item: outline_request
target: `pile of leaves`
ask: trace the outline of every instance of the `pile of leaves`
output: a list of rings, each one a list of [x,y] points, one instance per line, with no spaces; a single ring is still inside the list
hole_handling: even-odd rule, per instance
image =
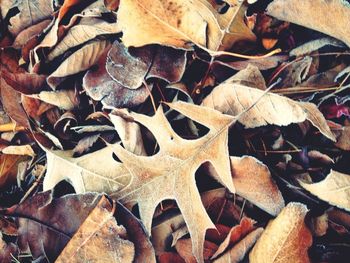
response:
[[[350,51],[350,4],[344,0],[271,0],[267,1],[217,0],[0,0],[0,262],[304,262],[346,262],[350,254]]]

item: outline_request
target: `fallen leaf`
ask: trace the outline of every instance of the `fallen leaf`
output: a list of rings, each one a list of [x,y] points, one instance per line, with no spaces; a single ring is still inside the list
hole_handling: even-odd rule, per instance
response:
[[[1,150],[2,153],[12,155],[22,155],[34,157],[36,155],[31,146],[29,145],[10,145]]]
[[[159,263],[170,263],[168,262],[175,263],[185,263],[185,262],[177,253],[173,252],[165,252],[158,256]]]
[[[131,182],[131,176],[128,170],[124,166],[113,159],[113,150],[111,146],[108,146],[98,151],[81,156],[77,158],[73,158],[73,151],[49,150],[42,146],[41,146],[46,153],[47,157],[47,171],[44,179],[43,186],[44,190],[52,189],[55,185],[64,180],[65,180],[71,183],[77,193],[94,192],[104,192],[109,194],[115,192],[117,192],[128,186]],[[69,169],[69,173],[65,172]],[[96,165],[97,162],[100,165]],[[63,166],[66,169],[62,169]]]
[[[55,262],[59,263],[66,262],[85,262],[89,261],[98,262],[133,262],[135,251],[134,244],[126,239],[128,235],[126,230],[123,226],[119,226],[114,216],[115,204],[111,203],[108,199],[103,197],[80,226],[63,250]]]
[[[233,246],[246,236],[248,234],[252,231],[254,230],[254,224],[257,223],[253,220],[249,218],[245,217],[243,217],[239,225],[233,226],[223,242],[220,245],[211,258],[212,259],[218,258],[219,256],[229,248],[229,246]]]
[[[264,230],[264,229],[260,227],[254,230],[248,234],[228,251],[218,258],[213,261],[215,263],[225,263],[229,262],[232,263],[236,263],[241,262],[249,251],[260,237]]]
[[[189,41],[202,48],[214,51],[221,49],[229,49],[236,41],[244,39],[245,40],[255,41],[255,36],[244,23],[244,14],[247,6],[242,2],[232,0],[226,13],[222,15],[207,1],[195,0],[197,1],[151,1],[147,2],[138,0],[137,1],[125,0],[120,3],[118,14],[118,21],[123,33],[122,41],[127,47],[132,46],[138,47],[150,44],[158,44],[182,48],[190,48]],[[157,34],[154,34],[156,29]]]
[[[152,87],[141,86],[141,87],[135,90],[129,89],[121,85],[117,81],[113,80],[106,70],[105,66],[107,53],[108,52],[106,49],[106,53],[101,56],[97,64],[97,69],[90,69],[85,75],[83,79],[83,87],[91,98],[97,101],[101,101],[103,105],[107,108],[122,108],[126,107],[131,108],[138,105],[142,103],[149,97]]]
[[[6,186],[11,183],[16,182],[17,170],[18,163],[21,161],[22,157],[17,155],[12,155],[0,154],[0,188],[2,188]]]
[[[84,71],[88,69],[92,66],[96,64],[104,50],[110,47],[110,42],[106,40],[99,41],[94,41],[87,44],[72,54],[60,64],[58,68],[47,78],[47,82],[52,89],[56,89],[57,86],[68,76]]]
[[[260,90],[241,85],[223,83],[215,88],[202,102],[202,106],[210,107],[229,115],[236,116],[248,109],[251,109],[247,112],[242,114],[239,119],[238,122],[242,123],[246,128],[252,128],[264,126],[270,124],[281,126],[288,125],[294,123],[299,123],[308,120],[316,127],[319,129],[322,134],[331,140],[335,141],[335,137],[322,114],[314,104],[305,102],[298,102],[276,94],[266,93]]]
[[[168,122],[160,106],[153,118],[140,114],[130,113],[131,118],[148,128],[156,138],[160,149],[156,155],[148,157],[134,155],[119,145],[113,145],[114,152],[132,176],[132,180],[130,186],[116,193],[115,197],[123,203],[138,202],[141,218],[150,234],[153,214],[157,205],[164,199],[175,199],[188,227],[193,244],[193,253],[198,261],[203,261],[203,245],[206,230],[214,227],[203,206],[194,179],[194,174],[200,165],[207,161],[211,162],[218,174],[212,176],[232,192],[234,192],[229,166],[227,143],[228,127],[234,122],[234,118],[220,113],[212,109],[179,102],[167,104],[173,109],[204,125],[210,129],[206,135],[196,140],[185,140],[175,133]]]
[[[36,93],[41,91],[46,83],[46,80],[47,76],[45,75],[41,75],[33,73],[21,72],[13,72],[3,71],[2,70],[1,75],[9,86],[18,92],[22,93],[23,94],[31,94]]]
[[[73,154],[73,157],[78,157],[85,153],[89,151],[92,146],[96,143],[100,136],[100,134],[93,134],[95,135],[87,136],[85,137],[80,140],[79,140],[78,144],[74,147],[72,154]]]
[[[47,60],[50,61],[63,54],[71,48],[75,47],[95,38],[100,35],[116,34],[120,32],[118,28],[117,23],[109,23],[101,19],[96,18],[92,17],[83,17],[78,24],[70,28],[64,38],[58,42],[52,50],[47,56]]]
[[[295,48],[289,52],[289,55],[299,57],[299,56],[308,55],[315,51],[319,50],[325,46],[344,47],[346,46],[340,41],[336,39],[329,37],[324,37],[318,39],[307,42]]]
[[[10,25],[9,30],[13,35],[17,35],[24,29],[50,17],[54,11],[53,2],[46,0],[20,0],[14,2],[13,8],[18,8],[19,13],[14,16],[10,18]]]
[[[177,241],[175,247],[179,255],[183,258],[186,263],[196,263],[198,262],[192,252],[192,250],[193,252],[191,239],[187,238],[188,239],[181,239]],[[204,260],[209,260],[214,253],[217,248],[217,245],[213,243],[208,241],[204,241],[204,245],[203,251],[204,255],[203,256]]]
[[[108,53],[106,65],[106,70],[113,79],[123,86],[132,89],[138,89],[146,79],[154,77],[162,79],[170,83],[172,83],[180,81],[185,70],[186,62],[186,52],[182,50],[179,50],[168,47],[156,46],[148,46],[137,48],[131,48],[127,49],[122,43],[115,41],[112,46],[112,47]],[[167,68],[163,66],[167,64]]]
[[[38,94],[33,94],[29,97],[34,98],[44,102],[58,107],[65,110],[72,110],[78,107],[79,105],[79,101],[78,96],[76,90],[60,90],[56,91],[42,91]]]
[[[304,222],[305,217],[308,210],[307,210],[306,206],[300,203],[289,203],[274,220],[270,222],[253,248],[249,256],[250,263],[260,262],[278,262],[282,263],[293,262],[310,262],[307,252],[312,243],[312,237],[310,232]]]
[[[266,85],[265,80],[260,71],[256,66],[249,64],[248,65],[245,69],[241,70],[231,77],[224,82],[227,83],[233,83],[260,89],[261,90],[266,90]]]
[[[345,210],[350,211],[350,176],[346,174],[338,172],[332,170],[325,179],[320,182],[316,183],[310,184],[305,183],[299,180],[300,185],[308,191],[320,199]]]
[[[0,233],[0,261],[3,263],[12,263],[13,261],[13,255],[17,255],[18,253],[18,247],[13,243],[7,243],[3,240],[3,236],[1,232]]]
[[[274,0],[267,8],[267,14],[282,20],[287,21],[309,28],[316,30],[341,40],[349,46],[350,46],[350,29],[346,26],[350,18],[350,6],[348,2],[341,0],[330,0],[326,1],[320,0],[306,0],[301,2],[297,0]],[[334,19],[335,16],[338,19]]]

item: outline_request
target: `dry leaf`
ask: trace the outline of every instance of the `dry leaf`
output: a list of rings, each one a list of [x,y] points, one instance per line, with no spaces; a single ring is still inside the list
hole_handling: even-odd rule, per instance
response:
[[[231,77],[225,81],[225,83],[229,83],[233,84],[233,83],[251,87],[257,88],[261,90],[266,90],[266,85],[265,80],[257,66],[250,64],[248,64],[246,68],[242,70],[241,70]]]
[[[235,244],[242,239],[249,233],[254,230],[254,224],[257,223],[253,220],[249,218],[245,217],[243,217],[239,225],[233,226],[223,242],[220,245],[213,256],[212,255],[211,259],[214,259],[220,256],[223,252],[231,246]]]
[[[146,79],[154,77],[156,78],[160,78],[170,83],[172,83],[180,81],[185,70],[186,62],[186,52],[182,50],[179,50],[168,47],[158,46],[148,46],[137,48],[131,48],[127,49],[122,43],[115,41],[107,56],[106,69],[110,76],[116,81],[123,86],[132,89],[138,89]],[[164,65],[168,65],[165,68]]]
[[[115,204],[113,204],[106,198],[101,198],[100,202],[95,207],[84,221],[65,247],[55,262],[60,263],[67,262],[99,262],[124,263],[133,262],[135,251],[133,243],[127,240],[127,234],[126,230],[123,226],[119,226],[114,216]]]
[[[149,97],[152,87],[143,86],[135,90],[129,89],[121,85],[117,81],[113,80],[106,70],[105,64],[108,50],[99,58],[97,69],[90,69],[85,75],[83,79],[83,87],[91,98],[97,101],[101,101],[103,105],[107,108],[122,108],[126,107],[131,108],[138,105],[142,103]]]
[[[83,17],[78,24],[70,28],[68,32],[61,41],[58,42],[58,43],[48,55],[47,57],[48,61],[52,61],[55,58],[63,54],[71,48],[75,47],[95,38],[100,35],[116,34],[121,31],[118,28],[117,23],[109,23],[101,19],[96,18],[92,17]]]
[[[89,151],[92,146],[97,142],[100,136],[100,134],[95,134],[93,135],[84,137],[83,139],[79,140],[78,144],[74,147],[73,152],[73,157],[78,157],[85,153]]]
[[[78,93],[74,90],[60,90],[56,91],[42,91],[38,94],[34,94],[29,97],[31,97],[47,103],[58,107],[65,110],[72,110],[78,107],[79,106],[79,102],[77,94]]]
[[[335,142],[335,138],[322,114],[314,104],[305,102],[297,102],[285,97],[270,93],[264,93],[264,91],[237,84],[231,84],[223,83],[215,88],[203,101],[201,105],[212,108],[233,116],[237,116],[246,110],[252,107],[248,112],[242,114],[238,121],[243,124],[246,128],[252,128],[264,126],[270,124],[281,126],[288,125],[294,123],[299,123],[308,120],[321,131],[323,135]]]
[[[17,7],[19,10],[18,14],[10,18],[10,25],[9,30],[13,35],[17,35],[24,29],[50,17],[54,11],[53,5],[53,1],[47,0],[19,0],[14,3],[13,7]]]
[[[3,239],[3,235],[0,230],[0,262],[5,263],[12,263],[13,261],[13,256],[18,254],[18,247],[13,243],[6,243]]]
[[[196,263],[198,262],[194,256],[192,252],[193,251],[192,247],[192,243],[190,238],[186,238],[188,239],[181,239],[177,241],[175,247],[179,255],[183,258],[186,263]],[[203,247],[204,245],[203,251],[204,255],[203,256],[204,260],[209,260],[217,249],[217,245],[209,241],[205,241]]]
[[[345,47],[345,46],[342,42],[330,37],[324,37],[322,38],[310,41],[293,49],[289,53],[290,56],[297,56],[297,57],[310,54],[313,52],[318,50],[325,46],[329,46],[328,45],[336,47]]]
[[[300,263],[310,262],[307,252],[312,243],[312,237],[304,222],[305,217],[308,210],[305,205],[298,203],[289,203],[273,221],[269,223],[265,230],[255,245],[249,256],[250,263],[260,262],[259,263],[265,262],[274,263],[272,262],[287,263],[291,262]]]
[[[288,21],[302,26],[316,30],[341,40],[349,46],[350,46],[350,29],[347,25],[350,18],[350,5],[347,1],[341,0],[305,0],[301,2],[297,0],[274,0],[267,8],[267,13],[272,16],[282,20]]]
[[[60,64],[60,66],[47,78],[47,82],[51,88],[55,89],[66,77],[86,70],[97,63],[100,57],[104,52],[104,51],[110,47],[111,43],[105,39],[100,41],[94,41],[87,44],[72,54]]]
[[[10,145],[1,150],[2,153],[12,155],[24,155],[33,157],[36,155],[31,146],[29,145]]]
[[[342,173],[331,170],[330,174],[322,181],[317,183],[309,184],[299,181],[300,185],[308,191],[320,199],[345,210],[350,211],[350,175]]]
[[[194,174],[200,165],[208,161],[212,163],[217,172],[213,177],[233,193],[234,189],[230,173],[227,144],[228,127],[234,122],[234,117],[223,115],[212,109],[179,102],[167,105],[177,111],[209,128],[209,132],[201,138],[196,140],[184,140],[174,132],[167,120],[160,106],[153,118],[140,114],[130,113],[131,118],[148,128],[156,138],[160,149],[156,155],[148,157],[137,156],[127,151],[119,145],[113,145],[115,153],[132,175],[131,185],[115,194],[123,203],[138,202],[141,218],[150,233],[153,214],[157,205],[164,199],[175,199],[188,227],[193,244],[193,253],[199,261],[203,261],[203,244],[206,230],[214,227],[203,206],[195,183]]]
[[[113,159],[113,151],[112,146],[108,146],[100,150],[77,158],[73,158],[73,151],[49,150],[42,146],[41,146],[46,153],[47,157],[47,171],[44,179],[43,186],[44,190],[52,189],[55,185],[64,180],[65,180],[71,183],[77,193],[94,192],[101,192],[110,193],[117,192],[128,186],[131,181],[131,176],[127,169],[121,164],[117,162]],[[97,162],[100,165],[96,165]],[[69,173],[66,172],[68,169]]]
[[[207,1],[203,0],[187,1],[183,0],[177,1],[139,1],[125,0],[120,3],[118,14],[118,21],[123,33],[122,41],[127,46],[133,46],[137,47],[149,44],[158,44],[182,48],[189,48],[189,41],[203,48],[207,48],[213,51],[230,48],[237,40],[255,40],[255,36],[244,23],[244,15],[246,7],[243,1],[230,1],[230,5],[226,13],[222,15]],[[157,34],[153,34],[156,30]]]
[[[265,229],[261,228],[256,228],[258,229],[254,230],[247,235],[239,242],[232,248],[220,257],[212,262],[216,263],[235,263],[242,262],[245,256],[254,245],[261,235]]]
[[[22,158],[21,156],[13,155],[0,154],[0,188],[5,187],[10,183],[12,183],[16,181],[17,171],[17,167]]]

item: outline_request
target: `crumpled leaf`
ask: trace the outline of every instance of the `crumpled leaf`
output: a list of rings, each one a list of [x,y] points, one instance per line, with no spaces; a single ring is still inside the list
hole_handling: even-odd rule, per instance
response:
[[[242,114],[238,121],[243,124],[246,128],[252,128],[264,126],[269,124],[283,126],[295,123],[299,123],[308,120],[316,127],[319,129],[322,134],[334,142],[335,138],[322,114],[314,104],[305,102],[298,102],[276,94],[268,93],[265,94],[264,91],[237,84],[231,84],[223,83],[215,88],[203,101],[201,105],[215,109],[230,115],[235,116],[252,107],[248,112]]]
[[[272,16],[282,20],[288,21],[326,34],[343,41],[345,43],[350,47],[350,29],[347,25],[350,18],[350,4],[344,0],[306,0],[302,1],[294,0],[274,0],[267,8],[267,13]]]
[[[55,262],[59,263],[66,262],[85,262],[89,261],[98,262],[116,262],[120,263],[125,262],[133,262],[135,251],[134,244],[128,240],[127,241],[128,235],[126,229],[122,226],[119,225],[114,217],[115,204],[111,203],[107,198],[103,197],[80,226],[63,250]]]
[[[10,183],[12,183],[16,181],[17,172],[17,168],[20,161],[21,161],[22,157],[18,155],[12,155],[0,154],[0,188],[5,187]]]
[[[106,49],[110,47],[111,43],[105,39],[100,41],[94,41],[84,46],[72,54],[60,64],[58,68],[47,78],[47,82],[51,88],[55,89],[66,77],[86,70],[97,63],[100,57]]]
[[[65,110],[72,110],[78,107],[79,106],[79,102],[77,94],[78,93],[74,90],[60,90],[56,91],[42,91],[38,94],[34,94],[29,97],[35,98],[39,100],[58,107]]]
[[[214,227],[202,204],[195,182],[194,174],[200,165],[208,161],[212,163],[217,172],[213,177],[231,191],[235,191],[232,182],[229,165],[227,142],[228,128],[234,121],[233,117],[221,114],[212,109],[179,102],[167,104],[173,109],[204,125],[210,129],[206,135],[196,140],[185,140],[175,133],[167,121],[161,106],[152,118],[141,114],[130,113],[131,118],[148,128],[156,138],[160,149],[156,155],[148,157],[134,155],[118,145],[113,146],[115,153],[129,171],[133,178],[130,186],[119,192],[115,193],[115,197],[125,204],[138,202],[141,218],[150,234],[153,214],[157,205],[164,199],[175,199],[188,227],[192,240],[193,253],[198,261],[203,261],[203,246],[206,230]]]
[[[187,239],[181,239],[177,241],[175,247],[179,255],[183,258],[186,263],[196,263],[198,262],[194,256],[192,252],[193,251],[191,242],[192,243],[190,238],[185,238]],[[204,260],[207,261],[209,260],[217,248],[216,244],[209,241],[205,241],[203,247],[204,245],[203,251],[204,249]]]
[[[169,0],[163,1],[159,1],[122,0],[120,4],[118,12],[118,21],[123,33],[122,41],[127,46],[133,46],[137,47],[149,44],[158,44],[182,48],[189,48],[189,43],[191,42],[203,48],[215,51],[222,49],[228,49],[238,40],[246,40],[255,41],[255,36],[244,23],[244,16],[246,9],[245,3],[241,1],[232,0],[226,13],[222,15],[206,0],[200,0],[190,1],[182,0],[174,2]],[[157,34],[153,34],[156,30]]]
[[[261,236],[255,245],[249,256],[250,263],[260,262],[272,262],[287,263],[292,262],[301,263],[310,262],[307,252],[312,243],[312,236],[304,222],[305,217],[308,210],[305,205],[298,203],[289,203],[281,212],[276,219],[270,222]]]
[[[54,11],[53,5],[53,1],[49,0],[17,0],[12,7],[16,7],[20,10],[18,14],[10,18],[10,22],[11,26],[9,27],[9,31],[14,35],[18,35],[22,30],[26,28],[50,17]]]
[[[264,229],[260,227],[254,230],[248,234],[240,241],[235,245],[231,249],[215,260],[212,262],[217,263],[236,263],[241,262],[244,258],[245,256],[254,245],[259,237],[260,237],[264,230]]]
[[[289,52],[290,57],[291,56],[297,56],[297,57],[310,54],[315,51],[316,51],[321,48],[328,45],[336,47],[345,47],[345,45],[340,41],[336,39],[329,37],[324,37],[314,40],[310,41],[295,48]]]
[[[17,255],[18,251],[18,247],[13,243],[7,243],[3,240],[3,236],[0,230],[0,261],[3,263],[12,263],[13,261],[13,255]]]
[[[170,83],[174,83],[180,81],[185,70],[186,62],[186,52],[184,51],[162,46],[148,46],[137,48],[130,48],[129,50],[121,43],[115,41],[107,55],[106,69],[111,77],[120,84],[128,88],[133,89],[139,88],[146,79],[153,77],[160,78]]]
[[[343,128],[340,135],[337,139],[337,141],[335,145],[341,149],[348,151],[350,151],[350,127],[348,126],[347,126]]]
[[[322,200],[327,202],[331,204],[344,209],[350,212],[350,175],[342,173],[331,170],[327,177],[322,181],[317,183],[310,184],[299,181],[300,185],[308,191]]]

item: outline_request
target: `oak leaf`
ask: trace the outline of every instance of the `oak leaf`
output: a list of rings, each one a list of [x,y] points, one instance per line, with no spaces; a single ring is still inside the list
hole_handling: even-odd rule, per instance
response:
[[[265,230],[255,245],[249,256],[250,263],[260,262],[268,262],[270,263],[274,262],[285,263],[292,262],[301,263],[310,262],[307,251],[312,243],[312,236],[304,222],[305,217],[308,210],[305,205],[298,203],[289,203],[273,221],[269,223]]]
[[[141,218],[150,234],[153,214],[157,205],[164,199],[175,199],[188,227],[193,244],[193,253],[199,262],[203,262],[203,246],[206,230],[210,228],[215,228],[204,208],[195,182],[194,174],[201,164],[209,161],[218,173],[212,176],[231,191],[235,192],[230,173],[230,165],[228,155],[227,142],[228,128],[234,122],[234,118],[220,113],[212,109],[179,102],[168,104],[172,109],[211,129],[206,135],[196,140],[185,140],[175,133],[166,118],[160,106],[153,118],[140,114],[130,113],[130,117],[150,130],[157,140],[160,150],[156,155],[148,157],[134,155],[118,145],[113,145],[115,153],[132,176],[132,183],[122,191],[115,193],[115,197],[123,203],[138,202]]]
[[[300,185],[308,191],[322,200],[327,202],[340,208],[350,211],[350,175],[331,170],[327,177],[322,181],[317,183],[310,184],[299,181]]]
[[[133,46],[137,47],[149,44],[158,44],[182,48],[189,48],[191,42],[203,48],[213,51],[217,51],[221,49],[229,49],[238,40],[255,40],[255,36],[244,23],[245,3],[242,1],[231,0],[229,7],[226,13],[221,15],[207,0],[203,0],[187,1],[183,0],[173,1],[168,0],[164,1],[142,1],[122,0],[120,4],[118,12],[118,19],[120,27],[123,32],[122,42],[127,46]],[[157,34],[154,33],[156,29]]]
[[[261,90],[237,84],[223,83],[215,88],[203,101],[201,105],[212,108],[227,114],[235,116],[240,114],[251,107],[252,107],[249,111],[242,114],[238,121],[243,124],[246,128],[252,128],[264,126],[269,124],[281,126],[285,126],[294,123],[299,123],[308,120],[316,127],[319,129],[322,134],[331,140],[335,142],[335,137],[328,125],[324,117],[314,104],[305,102],[298,102],[288,98],[275,94],[269,93],[265,93]]]
[[[320,0],[305,0],[301,2],[297,0],[274,0],[267,8],[267,13],[272,16],[282,20],[288,21],[302,26],[316,30],[341,40],[349,46],[350,46],[350,29],[348,25],[348,22],[350,18],[350,6],[348,2],[343,0],[330,0],[326,1]],[[335,16],[338,19],[334,19]]]

